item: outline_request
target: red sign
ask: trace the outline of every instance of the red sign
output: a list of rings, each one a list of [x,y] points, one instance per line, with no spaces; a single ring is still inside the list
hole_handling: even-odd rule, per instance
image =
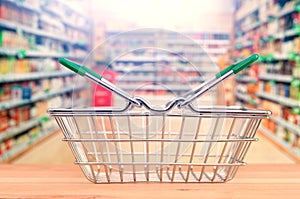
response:
[[[112,106],[113,104],[113,93],[107,89],[97,84],[93,84],[92,88],[93,90],[93,106]],[[104,71],[98,71],[96,70],[97,73],[103,76],[103,78],[104,78],[114,84],[115,84],[115,78],[116,74],[114,71],[107,69]]]

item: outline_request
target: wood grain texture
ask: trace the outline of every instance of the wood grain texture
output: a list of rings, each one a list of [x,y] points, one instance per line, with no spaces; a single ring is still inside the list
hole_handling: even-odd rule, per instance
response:
[[[213,184],[207,183],[203,184],[191,183],[146,183],[124,184],[94,184],[86,180],[79,168],[75,165],[24,165],[2,164],[0,167],[0,198],[129,198],[133,199],[137,198],[141,198],[145,199],[150,198],[218,198],[252,198],[269,198],[271,199],[282,198],[286,199],[291,198],[299,198],[300,194],[300,164],[258,164],[248,165],[239,169],[237,175],[233,180],[226,183],[221,183]]]

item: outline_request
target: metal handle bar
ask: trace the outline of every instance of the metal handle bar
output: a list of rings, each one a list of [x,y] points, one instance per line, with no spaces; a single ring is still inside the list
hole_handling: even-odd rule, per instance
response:
[[[85,76],[94,82],[114,92],[120,96],[126,99],[132,103],[138,106],[140,106],[141,105],[138,100],[137,100],[132,96],[123,90],[117,87],[92,70],[86,67],[73,62],[67,59],[63,58],[59,58],[59,61],[60,63],[76,73],[82,76]]]
[[[151,106],[148,102],[143,99],[139,97],[134,97],[130,95],[126,92],[114,85],[92,70],[84,66],[78,64],[66,59],[62,58],[59,59],[59,62],[71,70],[82,76],[85,76],[94,82],[106,88],[124,98],[129,101],[128,109],[131,103],[138,107],[144,106],[148,109],[152,111],[161,112],[165,112],[171,109],[175,106],[184,107],[182,106],[190,105],[191,102],[200,96],[219,83],[233,74],[236,74],[257,60],[260,57],[256,54],[254,54],[243,60],[228,67],[217,74],[216,74],[214,78],[202,84],[194,90],[187,92],[183,97],[179,97],[169,102],[163,108],[158,108]]]
[[[250,65],[254,62],[259,58],[259,55],[255,54],[253,54],[245,59],[229,66],[220,72],[215,75],[215,77],[208,81],[202,84],[194,90],[188,92],[182,96],[186,99],[178,106],[182,107],[189,104],[194,100],[205,93],[210,89],[212,88],[225,79],[229,77],[234,74],[236,74]]]

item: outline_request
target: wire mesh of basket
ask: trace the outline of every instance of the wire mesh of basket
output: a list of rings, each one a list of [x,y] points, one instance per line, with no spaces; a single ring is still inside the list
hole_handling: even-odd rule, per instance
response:
[[[182,97],[178,97],[169,102],[163,107],[155,107],[140,97],[134,97],[112,84],[90,69],[62,58],[61,63],[80,75],[84,76],[114,92],[128,101],[125,107],[121,109],[108,108],[72,109],[48,109],[49,114],[55,118],[63,133],[75,157],[76,162],[81,168],[87,179],[95,183],[132,182],[224,182],[233,179],[240,165],[246,165],[243,161],[251,143],[256,140],[254,137],[262,119],[269,117],[270,111],[245,109],[233,107],[195,107],[192,102],[211,88],[233,74],[237,73],[258,59],[258,55],[255,54],[226,68],[210,80],[203,83],[195,89],[188,92]]]
[[[269,115],[268,111],[242,109],[223,107],[225,108],[203,108],[196,111],[185,112],[178,110],[167,112],[152,112],[143,110],[137,111],[130,110],[121,112],[117,112],[98,109],[57,109],[50,112],[59,125],[76,159],[76,164],[79,164],[87,179],[95,183],[129,182],[224,182],[232,179],[240,166],[245,164],[243,160],[252,142],[257,140],[254,137],[261,120]]]

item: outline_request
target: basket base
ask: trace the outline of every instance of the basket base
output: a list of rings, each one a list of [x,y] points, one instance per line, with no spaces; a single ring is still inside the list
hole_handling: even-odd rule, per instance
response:
[[[185,171],[187,170],[182,171],[180,169],[173,172],[171,169],[168,169],[163,171],[158,170],[155,172],[147,172],[126,173],[120,172],[107,172],[109,173],[102,172],[98,172],[97,175],[86,175],[87,179],[94,183],[124,183],[147,182],[153,182],[174,183],[212,183],[210,182],[218,183],[225,182],[231,180],[233,177],[224,170],[220,170],[217,172],[194,171],[191,168],[190,172]]]

